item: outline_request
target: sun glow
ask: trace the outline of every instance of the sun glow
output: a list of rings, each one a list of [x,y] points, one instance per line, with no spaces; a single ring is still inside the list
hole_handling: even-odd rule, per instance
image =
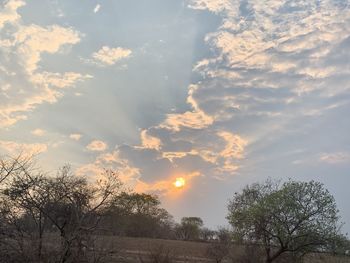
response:
[[[176,188],[180,188],[184,187],[185,183],[185,179],[183,178],[176,178],[176,182],[175,180],[174,185]]]

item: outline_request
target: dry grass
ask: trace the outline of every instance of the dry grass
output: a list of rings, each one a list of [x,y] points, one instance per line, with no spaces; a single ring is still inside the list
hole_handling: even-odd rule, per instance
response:
[[[90,243],[86,250],[89,260],[86,262],[103,263],[121,262],[126,263],[132,262],[147,263],[195,263],[210,262],[233,263],[256,263],[263,262],[263,254],[259,253],[259,248],[253,246],[249,247],[234,245],[230,246],[228,250],[228,254],[224,257],[222,261],[217,261],[217,257],[208,254],[208,250],[215,248],[212,243],[171,240],[154,239],[144,238],[134,238],[111,236],[95,236],[93,244]],[[326,254],[313,254],[305,257],[304,263],[350,263],[350,257],[337,257]],[[46,251],[53,251],[57,250],[57,236],[50,235],[44,243]],[[291,261],[283,261],[287,263]]]
[[[208,258],[208,250],[211,245],[210,243],[172,240],[167,240],[143,238],[133,238],[109,236],[100,236],[97,240],[97,247],[102,246],[102,248],[107,246],[115,248],[116,254],[114,259],[119,261],[113,261],[116,262],[158,262],[162,263],[171,262],[215,262],[215,260]],[[239,246],[232,246],[228,255],[222,262],[238,263],[243,262],[259,263],[263,256],[257,254],[257,249],[255,248],[251,251],[245,247]],[[312,254],[314,255],[309,255],[304,259],[304,263],[350,263],[350,257],[337,257],[326,254]],[[248,251],[248,256],[245,254]],[[163,261],[159,259],[164,259]]]

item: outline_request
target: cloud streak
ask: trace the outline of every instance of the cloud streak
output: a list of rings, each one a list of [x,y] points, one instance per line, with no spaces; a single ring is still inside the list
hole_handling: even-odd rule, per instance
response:
[[[112,48],[107,46],[103,46],[101,49],[96,52],[92,54],[92,57],[95,62],[95,63],[99,64],[103,66],[111,66],[115,64],[119,61],[123,59],[128,58],[132,53],[133,52],[129,49],[125,49],[120,47]]]

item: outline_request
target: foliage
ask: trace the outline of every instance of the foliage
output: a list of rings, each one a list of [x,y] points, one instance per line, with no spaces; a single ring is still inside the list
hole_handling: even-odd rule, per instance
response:
[[[257,183],[250,186],[245,187],[241,193],[236,193],[230,202],[228,207],[229,213],[227,217],[234,229],[235,237],[241,241],[251,242],[261,244],[264,248],[266,255],[266,262],[272,262],[279,258],[283,253],[290,252],[301,256],[312,251],[327,251],[330,245],[339,235],[339,230],[338,223],[339,217],[334,198],[324,187],[321,183],[313,181],[309,182],[301,182],[289,181],[281,184],[269,180],[262,184]]]
[[[181,224],[177,225],[175,230],[178,238],[184,240],[198,240],[200,239],[201,229],[202,225],[203,227],[203,222],[201,218],[197,217],[183,217],[181,220]]]
[[[166,210],[160,207],[160,202],[158,197],[153,195],[142,193],[131,193],[123,192],[119,195],[115,196],[105,211],[106,217],[103,222],[105,228],[109,228],[109,230],[120,235],[135,237],[169,238],[169,233],[171,230],[173,224],[172,217]],[[117,225],[113,223],[117,221]]]

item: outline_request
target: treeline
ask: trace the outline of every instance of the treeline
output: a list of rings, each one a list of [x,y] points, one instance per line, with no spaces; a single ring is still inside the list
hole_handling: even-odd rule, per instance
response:
[[[105,170],[96,181],[89,181],[89,178],[74,175],[68,166],[61,168],[54,176],[45,174],[35,166],[31,158],[21,155],[15,158],[0,158],[0,262],[98,262],[109,253],[95,240],[106,235],[184,240],[210,242],[206,256],[218,262],[232,258],[232,248],[238,244],[250,250],[246,253],[246,262],[272,262],[289,259],[283,262],[299,262],[307,253],[320,252],[347,255],[350,247],[348,238],[340,232],[340,218],[333,196],[318,182],[301,182],[289,181],[282,183],[270,180],[245,187],[240,193],[235,193],[229,203],[227,219],[233,230],[224,228],[214,231],[204,227],[201,217],[184,217],[178,224],[161,205],[159,198],[154,195],[126,190],[115,171]],[[233,262],[238,262],[235,255]]]
[[[86,249],[93,250],[95,245],[94,238],[99,235],[108,235],[189,240],[209,240],[217,236],[215,232],[203,227],[203,221],[197,217],[184,217],[180,223],[176,223],[171,215],[162,207],[158,197],[150,194],[127,191],[121,182],[116,172],[106,169],[97,181],[89,181],[89,178],[74,175],[68,165],[62,168],[54,176],[46,175],[35,166],[31,158],[21,155],[16,158],[1,158],[0,163],[0,250],[1,262],[85,262],[83,257],[87,257]]]

